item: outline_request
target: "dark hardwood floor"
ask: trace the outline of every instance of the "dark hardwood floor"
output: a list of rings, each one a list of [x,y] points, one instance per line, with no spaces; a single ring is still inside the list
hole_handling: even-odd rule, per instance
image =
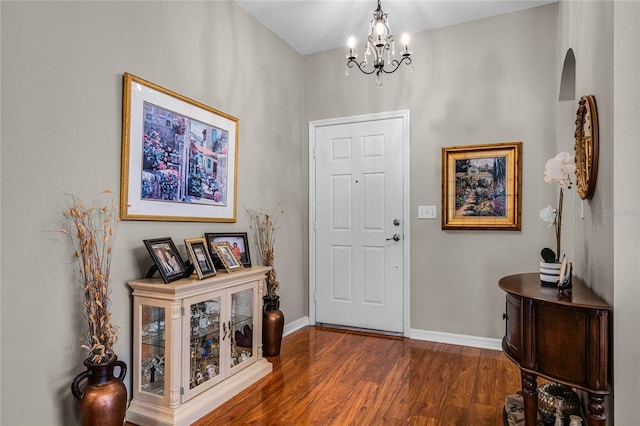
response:
[[[280,356],[268,359],[273,363],[274,371],[195,423],[197,426],[253,424],[266,425],[502,425],[502,407],[505,396],[521,389],[518,369],[500,351],[496,351],[414,340],[404,338],[315,327],[308,327],[284,337]]]

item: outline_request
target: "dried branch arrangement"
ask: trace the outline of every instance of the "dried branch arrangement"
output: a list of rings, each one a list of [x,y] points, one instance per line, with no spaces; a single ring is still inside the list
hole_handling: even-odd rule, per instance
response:
[[[272,268],[267,275],[266,279],[267,287],[267,297],[275,296],[279,286],[279,282],[276,277],[276,273],[273,268],[275,252],[274,253],[276,233],[280,226],[280,221],[281,215],[285,213],[278,204],[271,213],[265,212],[262,208],[258,209],[249,209],[245,208],[253,234],[255,243],[258,247],[258,251],[261,263],[266,266],[271,266]]]
[[[112,325],[110,307],[110,270],[112,249],[118,217],[118,207],[116,202],[112,199],[102,202],[101,196],[112,192],[107,189],[96,196],[89,205],[87,205],[76,195],[67,194],[67,208],[64,212],[65,222],[62,232],[70,236],[74,246],[80,280],[83,286],[84,306],[84,313],[88,326],[83,347],[89,351],[88,361],[96,363],[108,361],[114,354],[113,348],[118,336],[118,326]]]

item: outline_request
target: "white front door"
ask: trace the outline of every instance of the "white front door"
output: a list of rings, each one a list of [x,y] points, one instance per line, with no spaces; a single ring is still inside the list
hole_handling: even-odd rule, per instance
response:
[[[316,255],[312,262],[315,268],[315,321],[319,322],[395,332],[404,332],[405,282],[404,272],[405,240],[405,213],[404,162],[405,142],[408,117],[396,117],[314,127],[315,153],[315,208],[311,215],[315,217],[315,233],[310,240],[316,244],[310,251]]]

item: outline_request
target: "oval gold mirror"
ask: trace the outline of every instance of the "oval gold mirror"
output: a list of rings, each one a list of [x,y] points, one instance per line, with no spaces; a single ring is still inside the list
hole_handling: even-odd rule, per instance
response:
[[[598,151],[599,147],[598,138],[598,121],[595,97],[590,95],[585,95],[580,98],[576,115],[575,146],[576,176],[577,178],[577,191],[581,199],[591,199],[594,193],[597,178],[598,160]]]

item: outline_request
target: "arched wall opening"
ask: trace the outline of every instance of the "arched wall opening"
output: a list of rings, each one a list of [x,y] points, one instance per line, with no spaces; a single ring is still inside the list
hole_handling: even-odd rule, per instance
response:
[[[577,107],[576,100],[576,60],[573,49],[569,48],[566,52],[560,78],[558,105],[556,149],[557,153],[564,151],[574,153],[575,112]],[[575,241],[576,223],[581,216],[582,204],[574,188],[565,192],[563,207],[562,242],[562,251],[571,262],[575,261]]]

